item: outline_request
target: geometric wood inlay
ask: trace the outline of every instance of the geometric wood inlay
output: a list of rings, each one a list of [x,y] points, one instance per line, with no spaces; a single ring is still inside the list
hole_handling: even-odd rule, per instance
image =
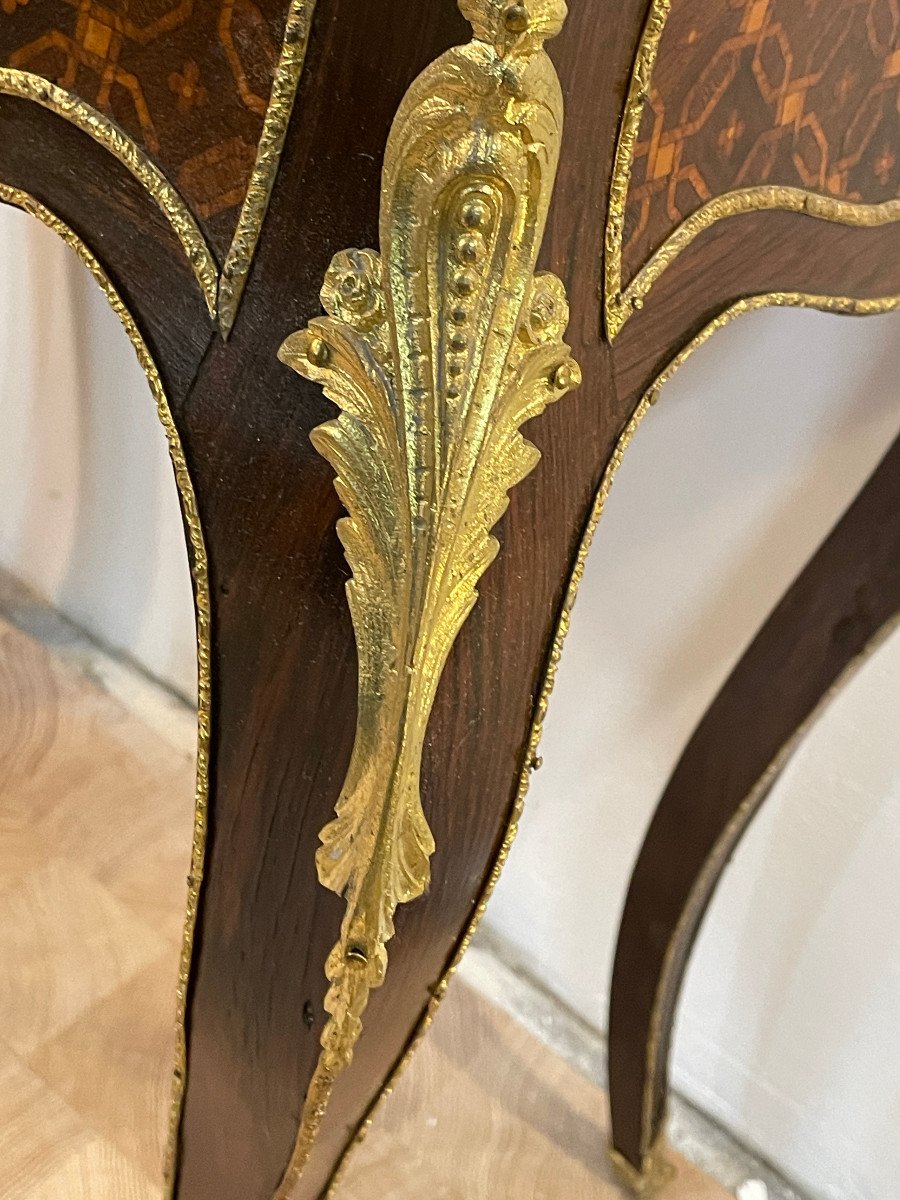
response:
[[[118,0],[0,0],[0,64],[38,75],[64,88],[112,119],[153,160],[184,197],[214,248],[223,256],[234,234],[238,208],[246,195],[285,30],[289,0],[142,0],[138,3]]]
[[[706,0],[674,0],[661,39],[635,153],[624,223],[623,283],[627,283],[682,221],[709,200],[735,189],[771,184],[792,186],[851,201],[877,203],[900,196],[900,168],[896,152],[900,97],[900,20],[896,0],[734,0],[713,4]]]

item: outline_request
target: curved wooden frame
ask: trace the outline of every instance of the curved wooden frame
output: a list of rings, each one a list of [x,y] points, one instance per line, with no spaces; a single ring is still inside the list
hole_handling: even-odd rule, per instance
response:
[[[0,201],[33,216],[60,237],[74,251],[102,291],[130,341],[147,381],[168,445],[185,531],[195,610],[197,669],[197,732],[194,813],[185,920],[176,993],[176,1055],[166,1171],[170,1176],[176,1153],[175,1133],[182,1103],[186,1068],[186,1006],[195,927],[204,870],[208,815],[210,744],[213,683],[211,664],[212,608],[210,598],[207,554],[194,487],[166,392],[156,365],[134,319],[100,262],[77,234],[62,219],[25,192],[0,182]]]
[[[676,1007],[692,947],[724,871],[789,758],[827,702],[896,625],[900,609],[900,442],[898,438],[849,509],[776,607],[711,704],[684,751],[661,798],[637,860],[623,914],[612,983],[609,1048],[614,1160],[637,1192],[652,1192],[663,1179],[659,1150],[666,1110],[669,1060]]]
[[[874,227],[900,221],[900,198],[873,203],[844,200],[800,187],[771,184],[738,187],[708,199],[668,234],[660,246],[643,262],[627,284],[622,281],[622,262],[626,207],[630,190],[635,151],[645,106],[649,99],[657,59],[674,0],[650,0],[629,82],[616,148],[604,237],[604,322],[607,335],[613,341],[633,314],[642,308],[648,293],[661,276],[696,239],[719,222],[753,212],[797,212],[819,220],[860,227]]]
[[[146,152],[108,117],[73,93],[29,71],[0,66],[0,94],[23,97],[43,106],[75,125],[123,163],[159,206],[176,233],[200,285],[211,316],[227,338],[236,317],[267,209],[304,63],[316,0],[290,0],[281,47],[250,179],[230,245],[220,268],[184,198]]]
[[[424,68],[472,33],[452,0],[435,0],[415,16],[394,0],[319,0],[310,31],[305,63],[239,309],[227,341],[209,314],[208,296],[170,221],[126,164],[65,117],[22,95],[0,94],[0,180],[53,213],[95,254],[152,355],[194,486],[208,557],[209,669],[216,685],[209,712],[209,836],[189,977],[181,982],[187,1057],[176,1087],[172,1194],[180,1200],[271,1200],[289,1161],[325,1022],[325,961],[339,937],[343,903],[319,884],[314,870],[319,831],[331,817],[350,760],[356,716],[357,654],[343,590],[347,571],[334,529],[341,512],[330,469],[309,444],[309,433],[333,414],[318,384],[298,378],[276,359],[283,340],[319,314],[319,289],[333,255],[348,246],[378,246],[379,170],[391,124],[407,90]],[[437,690],[423,757],[421,800],[437,846],[430,891],[398,912],[390,973],[371,1001],[353,1067],[341,1079],[296,1193],[299,1200],[326,1194],[431,1019],[487,902],[514,835],[585,556],[625,444],[671,369],[727,318],[763,304],[809,304],[840,312],[881,312],[900,300],[900,225],[844,226],[812,219],[803,212],[752,211],[702,230],[673,261],[611,344],[598,337],[603,306],[597,250],[612,189],[614,150],[625,102],[624,83],[598,89],[596,63],[605,63],[610,81],[630,78],[648,0],[597,0],[575,7],[549,50],[566,99],[566,132],[538,270],[558,274],[571,296],[570,342],[585,384],[527,429],[543,461],[514,491],[497,533],[504,550],[483,577],[480,601],[463,627]]]

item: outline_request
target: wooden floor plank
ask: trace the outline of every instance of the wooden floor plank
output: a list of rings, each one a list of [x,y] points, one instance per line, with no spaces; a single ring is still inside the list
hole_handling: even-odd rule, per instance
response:
[[[426,1194],[432,1200],[620,1200],[627,1195],[614,1178],[603,1151],[608,1141],[608,1109],[603,1092],[477,993],[456,980],[430,1032],[348,1169],[338,1200],[368,1200],[375,1194],[412,1200]],[[676,1155],[671,1156],[678,1173],[664,1200],[725,1200],[729,1193]]]
[[[193,771],[176,738],[163,738],[85,674],[0,618],[0,1200],[158,1200],[173,1051],[174,986],[192,823]],[[605,1094],[476,993],[457,982],[431,1032],[345,1174],[338,1200],[621,1200],[605,1160],[606,1109]],[[679,1175],[666,1200],[725,1200],[726,1192],[687,1164],[679,1163]]]
[[[87,1138],[85,1126],[73,1109],[49,1087],[41,1081],[11,1049],[0,1041],[0,1200],[21,1200],[32,1196],[38,1185],[58,1170],[70,1154],[81,1148]]]

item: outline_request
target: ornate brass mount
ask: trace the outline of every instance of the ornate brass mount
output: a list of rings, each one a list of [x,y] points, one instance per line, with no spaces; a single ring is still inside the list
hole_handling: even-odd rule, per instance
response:
[[[384,983],[395,909],[426,891],[435,844],[420,802],[420,771],[425,731],[446,659],[477,598],[476,584],[500,549],[490,532],[508,507],[508,491],[533,469],[540,456],[519,428],[580,382],[580,372],[562,341],[569,313],[563,284],[552,274],[534,274],[556,173],[562,124],[562,99],[558,79],[542,44],[561,29],[567,11],[563,0],[534,0],[530,6],[496,0],[458,0],[476,35],[470,44],[452,49],[425,70],[404,98],[389,137],[383,171],[380,229],[381,252],[350,250],[336,254],[321,290],[326,315],[286,340],[280,358],[300,374],[322,384],[341,414],[312,433],[313,444],[337,471],[336,487],[348,513],[337,525],[353,575],[347,589],[359,657],[358,725],[352,758],[333,822],[322,832],[317,861],[320,883],[347,898],[341,937],[327,960],[326,1024],[318,1066],[309,1090],[294,1158],[278,1194],[285,1197],[308,1157],[336,1077],[351,1061],[371,989]]]

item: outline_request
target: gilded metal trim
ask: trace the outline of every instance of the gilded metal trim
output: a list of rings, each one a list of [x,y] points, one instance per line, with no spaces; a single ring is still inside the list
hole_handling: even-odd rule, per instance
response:
[[[719,221],[733,216],[760,211],[776,211],[800,213],[832,223],[869,228],[886,225],[900,220],[900,199],[869,205],[842,201],[797,188],[778,186],[761,186],[726,193],[708,202],[684,221],[649,259],[625,290],[611,295],[612,316],[607,318],[611,337],[619,332],[631,313],[640,308],[649,290],[680,253],[698,236]]]
[[[607,338],[612,342],[635,311],[641,308],[650,289],[683,250],[697,237],[722,219],[754,212],[779,211],[799,213],[833,223],[862,227],[874,227],[900,221],[900,199],[871,204],[845,201],[800,188],[775,185],[766,185],[733,190],[711,199],[682,222],[623,289],[622,282],[622,258],[625,214],[637,139],[664,28],[671,8],[671,0],[651,0],[629,87],[616,150],[604,239],[603,304]]]
[[[652,1127],[653,1096],[657,1079],[656,1064],[662,1033],[664,999],[675,967],[676,956],[681,942],[697,914],[697,906],[704,896],[710,880],[718,876],[738,845],[750,822],[796,751],[826,710],[875,653],[900,626],[900,611],[884,623],[859,654],[849,662],[812,710],[774,757],[726,826],[712,850],[694,884],[666,952],[654,1004],[651,1033],[647,1048],[648,1075],[643,1096],[643,1116],[642,1145],[649,1148],[644,1151],[645,1171],[638,1172],[614,1149],[609,1152],[614,1163],[630,1168],[629,1186],[639,1194],[642,1179],[652,1182],[656,1148],[660,1139],[655,1142]]]
[[[627,319],[621,295],[621,269],[625,214],[636,145],[645,106],[649,98],[652,76],[662,35],[671,7],[671,0],[651,0],[647,18],[642,32],[625,102],[614,160],[604,237],[603,290],[605,320],[609,341],[613,340]]]
[[[304,65],[316,0],[292,0],[287,20],[283,42],[248,190],[243,202],[234,236],[226,257],[219,282],[217,310],[221,331],[226,338],[234,322],[253,259],[277,173],[297,89]]]
[[[78,97],[38,75],[10,67],[0,67],[0,92],[34,101],[79,128],[121,162],[152,197],[168,221],[184,249],[212,317],[226,338],[233,325],[252,262],[276,177],[299,81],[303,70],[316,0],[291,0],[284,37],[251,177],[221,274],[213,254],[197,222],[183,198],[141,147],[110,119]]]
[[[0,93],[30,100],[55,113],[84,132],[121,162],[152,197],[170,224],[185,252],[206,302],[210,315],[215,317],[218,270],[214,257],[197,223],[179,194],[141,148],[107,117],[69,92],[32,73],[0,66]]]
[[[508,492],[534,468],[540,456],[519,429],[578,384],[581,375],[562,339],[569,318],[564,286],[553,274],[534,274],[556,174],[562,125],[562,93],[543,43],[560,31],[566,14],[565,0],[536,0],[528,7],[499,0],[459,0],[475,37],[432,63],[406,92],[388,139],[382,178],[380,252],[351,250],[337,254],[325,278],[321,299],[327,315],[285,341],[280,357],[300,374],[322,384],[342,415],[313,431],[312,442],[337,471],[336,487],[348,513],[337,526],[353,574],[347,588],[359,659],[358,721],[350,767],[332,821],[322,833],[317,862],[320,883],[347,899],[341,937],[325,964],[329,986],[319,1062],[308,1090],[296,1147],[277,1196],[285,1200],[309,1157],[336,1079],[351,1063],[371,991],[384,983],[396,908],[421,896],[428,886],[434,841],[421,805],[420,774],[425,733],[444,664],[477,598],[477,583],[500,549],[491,531],[508,507]]]
[[[178,431],[155,362],[132,316],[98,260],[74,231],[44,205],[22,190],[0,183],[0,201],[25,211],[54,231],[74,250],[103,291],[132,344],[147,379],[167,440],[188,537],[196,611],[198,682],[198,719],[195,806],[185,924],[176,993],[176,1056],[168,1138],[166,1178],[170,1196],[174,1183],[174,1170],[187,1066],[186,1031],[186,1005],[194,932],[204,869],[208,807],[212,684],[211,661],[211,609],[206,548],[194,489]]]
[[[641,1170],[637,1170],[626,1158],[613,1148],[609,1149],[608,1156],[615,1173],[626,1188],[642,1200],[652,1200],[662,1192],[674,1178],[676,1173],[675,1168],[666,1158],[664,1141],[661,1139],[643,1159]]]
[[[642,1169],[638,1170],[613,1147],[609,1149],[610,1161],[626,1185],[637,1197],[654,1196],[672,1175],[662,1157],[663,1133],[655,1134],[653,1127],[653,1098],[657,1081],[657,1059],[662,1032],[664,1001],[675,966],[677,952],[711,880],[719,874],[737,847],[750,822],[796,751],[827,708],[872,656],[900,626],[900,612],[885,623],[858,655],[850,661],[810,714],[783,746],[729,821],[712,850],[695,882],[667,949],[654,1002],[651,1031],[646,1050],[648,1072],[642,1099]]]
[[[501,847],[469,923],[404,1052],[357,1129],[329,1181],[326,1200],[336,1200],[335,1191],[343,1178],[354,1149],[365,1139],[383,1102],[388,1098],[431,1025],[464,956],[480,924],[517,835],[534,764],[539,760],[539,747],[561,656],[588,556],[616,476],[627,449],[645,416],[657,402],[661,387],[690,356],[719,329],[738,316],[767,307],[805,307],[838,314],[875,315],[900,309],[900,295],[862,300],[794,292],[761,294],[737,301],[711,322],[664,368],[644,394],[618,440],[605,469],[576,557],[558,618],[523,757],[516,794]],[[649,1146],[646,1153],[652,1157],[653,1147]]]
[[[852,660],[777,754],[729,822],[710,854],[692,889],[681,917],[667,948],[654,1005],[647,1048],[647,1075],[642,1100],[642,1156],[645,1166],[643,1171],[634,1173],[633,1189],[640,1196],[639,1183],[644,1179],[652,1181],[657,1159],[657,1143],[653,1129],[654,1094],[657,1082],[657,1060],[661,1040],[664,1002],[679,946],[686,930],[695,915],[695,906],[712,876],[716,875],[735,848],[753,816],[793,754],[831,702],[875,651],[900,624],[900,613],[884,625],[857,657]],[[765,307],[807,307],[838,314],[873,315],[900,310],[900,295],[879,299],[859,300],[794,293],[776,293],[739,300],[702,330],[661,374],[642,402],[647,404],[641,417],[656,400],[659,390],[690,355],[719,329],[737,316]],[[613,1149],[611,1155],[614,1165],[622,1165],[621,1155]]]

